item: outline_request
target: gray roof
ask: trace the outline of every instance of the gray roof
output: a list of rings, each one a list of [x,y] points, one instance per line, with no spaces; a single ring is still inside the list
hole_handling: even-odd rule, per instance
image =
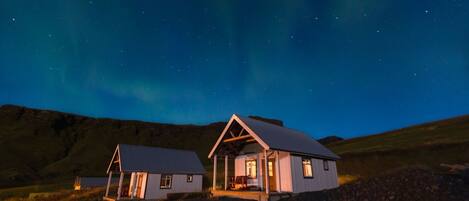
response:
[[[118,147],[121,165],[121,171],[130,172],[140,171],[154,173],[184,174],[204,174],[205,171],[198,157],[195,152],[191,151],[171,149],[154,147],[140,146],[135,145],[119,144]]]
[[[305,154],[322,158],[337,159],[341,158],[335,154],[327,148],[322,145],[311,137],[303,133],[302,132],[272,124],[246,117],[235,115],[243,122],[268,145],[270,149],[281,150],[293,152],[300,154]]]

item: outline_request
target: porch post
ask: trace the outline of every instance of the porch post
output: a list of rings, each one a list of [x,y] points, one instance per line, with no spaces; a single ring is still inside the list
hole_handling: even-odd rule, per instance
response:
[[[105,195],[105,197],[108,197],[109,193],[110,185],[112,177],[112,171],[108,171],[110,172],[107,174],[109,174],[107,184]]]
[[[262,153],[260,152],[259,154],[258,152],[256,165],[257,169],[257,172],[256,177],[257,175],[258,185],[259,189],[264,189],[262,183],[263,183],[262,180],[262,175],[261,177],[262,170],[261,155]]]
[[[214,163],[213,166],[213,183],[212,190],[216,190],[216,180],[217,164],[217,155],[214,155],[213,160],[214,160],[213,163]]]
[[[269,186],[270,188],[269,183],[269,176],[268,161],[267,150],[264,150],[264,164],[265,170],[264,174],[265,182],[265,191],[268,196],[269,193],[269,189],[270,191]]]
[[[133,199],[135,196],[137,184],[137,172],[133,172],[131,176],[131,189],[128,190],[130,190],[131,198]]]
[[[117,196],[116,200],[120,200],[121,196],[122,189],[122,185],[124,176],[124,172],[120,172],[119,184],[118,187]]]
[[[228,188],[228,155],[225,155],[225,172],[224,177],[225,175],[225,180],[224,187],[226,191]]]
[[[275,167],[276,171],[275,175],[276,173],[277,191],[280,192],[281,192],[282,187],[281,186],[281,181],[280,166],[279,155],[279,151],[276,151],[275,153],[276,169]]]

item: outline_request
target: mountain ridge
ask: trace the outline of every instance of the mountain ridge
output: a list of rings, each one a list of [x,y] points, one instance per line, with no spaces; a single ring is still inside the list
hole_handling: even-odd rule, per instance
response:
[[[134,120],[121,120],[110,118],[97,118],[50,110],[34,109],[8,104],[0,106],[0,155],[6,163],[0,163],[0,187],[25,184],[55,180],[63,180],[72,178],[77,175],[88,176],[102,176],[116,145],[120,143],[133,144],[191,150],[195,151],[208,171],[210,167],[207,155],[214,143],[225,126],[227,122],[216,122],[204,125],[159,123]],[[345,175],[372,176],[386,170],[409,165],[424,165],[437,166],[441,163],[454,163],[469,162],[469,151],[465,150],[469,143],[469,115],[461,116],[422,124],[377,134],[342,140],[332,136],[333,140],[325,145],[343,158],[338,163],[339,174]],[[255,116],[249,116],[255,118],[282,126],[283,121]]]

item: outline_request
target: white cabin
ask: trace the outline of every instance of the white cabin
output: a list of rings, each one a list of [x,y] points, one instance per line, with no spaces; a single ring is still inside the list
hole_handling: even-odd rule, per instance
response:
[[[140,199],[147,200],[166,199],[168,193],[181,193],[202,192],[202,182],[205,171],[195,152],[190,151],[132,145],[118,144],[107,171],[109,177],[104,200]],[[117,188],[117,192],[111,194],[111,188],[110,183],[112,176],[116,172],[120,175]],[[126,175],[131,177],[126,180]]]
[[[210,152],[208,157],[212,159],[214,164],[212,194],[223,196],[232,196],[244,198],[264,200],[275,194],[288,193],[299,193],[309,191],[318,191],[338,187],[336,161],[340,157],[304,133],[277,125],[250,118],[233,115]],[[224,184],[217,184],[217,164],[220,157],[224,162]],[[240,196],[240,192],[245,192],[249,195],[253,195],[253,192],[263,192],[252,197]]]

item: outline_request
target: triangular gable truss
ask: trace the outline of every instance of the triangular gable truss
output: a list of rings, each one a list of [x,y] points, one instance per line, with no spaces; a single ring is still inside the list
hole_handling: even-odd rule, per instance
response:
[[[111,167],[113,167],[113,165],[118,163],[119,171],[120,172],[122,172],[121,158],[120,155],[119,145],[118,145],[115,150],[112,158],[108,167],[107,172],[108,174],[111,170],[112,172]]]
[[[230,145],[229,141],[230,142],[247,139],[247,141],[254,141],[261,145],[264,149],[269,150],[269,148],[268,144],[263,141],[253,130],[238,117],[234,114],[229,121],[222,132],[214,146],[208,156],[208,158],[211,158],[221,143],[228,143],[228,146],[236,146],[234,145]],[[230,128],[235,122],[239,124],[241,126],[241,130],[238,134],[231,132]],[[228,132],[231,137],[230,138],[224,139]],[[253,139],[248,139],[251,138]]]

